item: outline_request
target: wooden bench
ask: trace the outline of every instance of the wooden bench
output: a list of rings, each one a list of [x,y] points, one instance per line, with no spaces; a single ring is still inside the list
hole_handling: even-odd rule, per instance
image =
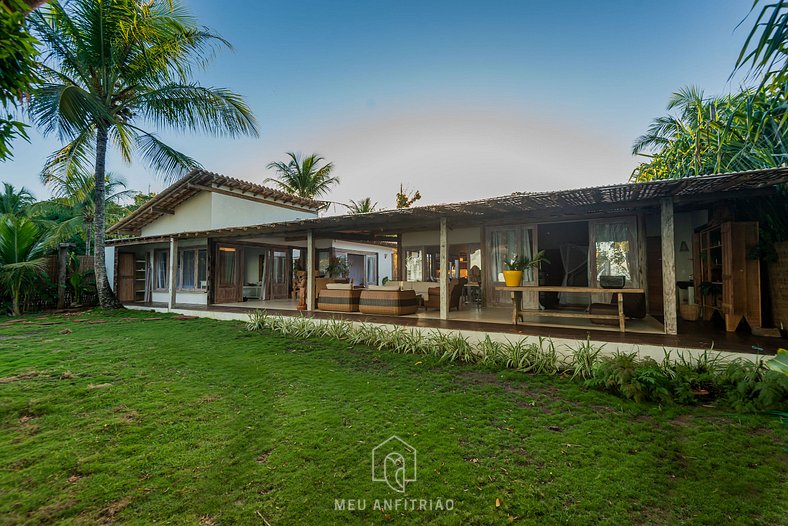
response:
[[[625,319],[623,303],[623,294],[644,294],[644,288],[617,288],[554,286],[536,286],[529,286],[512,287],[500,286],[495,289],[499,291],[509,291],[512,295],[513,310],[512,315],[512,323],[516,325],[520,321],[524,323],[524,316],[543,316],[571,318],[618,320],[620,332],[625,332]],[[589,293],[612,294],[617,295],[618,314],[593,314],[589,312],[574,312],[550,310],[528,309],[522,309],[523,292]]]

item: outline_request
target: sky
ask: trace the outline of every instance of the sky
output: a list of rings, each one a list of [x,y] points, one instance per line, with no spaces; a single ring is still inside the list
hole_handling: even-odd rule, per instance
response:
[[[564,1],[558,2],[320,1],[244,2],[185,0],[186,5],[199,21],[232,42],[233,50],[222,50],[196,80],[203,85],[229,88],[245,96],[259,120],[260,138],[227,139],[193,134],[161,133],[163,139],[200,161],[208,170],[259,183],[274,175],[265,165],[285,158],[285,152],[317,153],[333,163],[340,183],[327,198],[339,204],[369,196],[383,208],[392,208],[400,185],[423,196],[419,204],[450,202],[524,192],[552,190],[626,182],[639,159],[631,155],[631,144],[664,109],[672,91],[694,84],[715,95],[737,88],[728,79],[751,21],[735,29],[751,8],[752,0]],[[15,142],[15,159],[0,164],[0,180],[29,188],[41,200],[50,195],[37,178],[46,156],[60,146],[56,137],[43,138],[33,130],[30,143]],[[113,154],[108,169],[124,178],[129,189],[160,192],[169,183],[137,162],[127,166]],[[345,209],[336,205],[329,213],[340,213]]]

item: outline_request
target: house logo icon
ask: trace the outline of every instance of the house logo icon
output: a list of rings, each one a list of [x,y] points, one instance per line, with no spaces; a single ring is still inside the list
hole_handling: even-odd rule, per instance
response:
[[[416,481],[416,449],[395,435],[393,435],[372,449],[372,480],[376,482],[385,482],[391,489],[403,494],[407,483]]]

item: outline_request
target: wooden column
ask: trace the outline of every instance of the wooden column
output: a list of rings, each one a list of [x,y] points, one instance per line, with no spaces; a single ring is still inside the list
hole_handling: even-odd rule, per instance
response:
[[[307,234],[307,262],[306,260],[307,274],[306,299],[307,311],[315,310],[316,306],[315,295],[316,297],[315,284],[315,248],[313,232],[310,230]]]
[[[677,335],[676,277],[674,229],[674,221],[673,202],[672,198],[662,198],[661,203],[661,238],[662,260],[664,320],[665,333],[671,335]]]
[[[406,281],[405,271],[404,273],[405,266],[404,261],[402,239],[402,234],[397,234],[397,257],[396,268],[393,269],[395,273],[395,280],[400,281]]]
[[[444,320],[448,319],[449,305],[449,282],[447,278],[448,274],[448,256],[447,233],[447,220],[443,216],[440,221],[440,253],[439,257],[440,273],[440,319]]]
[[[639,212],[637,218],[637,241],[638,273],[639,283],[636,285],[644,289],[646,306],[647,310],[649,305],[648,301],[649,295],[648,286],[647,255],[646,245],[647,241],[647,236],[644,212]]]
[[[171,237],[170,240],[169,256],[168,297],[168,309],[171,310],[175,307],[176,301],[177,271],[177,260],[178,262],[177,253],[178,243],[175,237]]]

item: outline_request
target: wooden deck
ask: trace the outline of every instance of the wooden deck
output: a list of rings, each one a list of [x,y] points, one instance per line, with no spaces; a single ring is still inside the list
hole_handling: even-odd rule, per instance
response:
[[[346,313],[319,311],[303,312],[303,314],[318,319],[342,319],[375,323],[394,324],[409,327],[436,328],[467,331],[490,332],[567,339],[583,339],[590,338],[596,341],[636,345],[660,346],[667,348],[712,349],[722,351],[754,354],[775,355],[778,348],[788,348],[788,338],[778,338],[758,337],[743,331],[729,333],[710,322],[687,322],[679,320],[678,325],[679,334],[674,336],[663,334],[629,332],[625,333],[601,329],[582,329],[563,327],[534,326],[459,320],[445,320],[407,316],[362,315],[357,313]],[[199,311],[238,313],[244,314],[250,312],[253,308],[237,306],[200,306],[181,304],[176,304],[175,309]],[[301,312],[290,309],[266,309],[270,314],[286,316],[299,316]],[[136,307],[167,308],[165,303],[137,303],[127,304]]]

